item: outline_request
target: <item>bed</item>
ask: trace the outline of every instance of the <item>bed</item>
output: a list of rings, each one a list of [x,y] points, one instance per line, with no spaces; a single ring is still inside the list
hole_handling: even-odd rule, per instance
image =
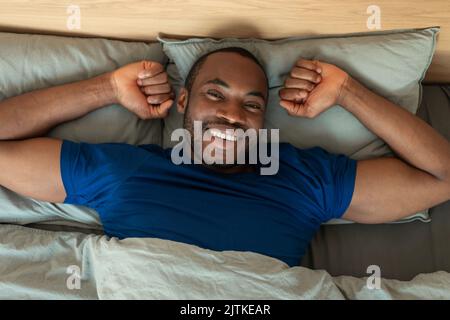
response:
[[[403,280],[404,286],[420,274],[437,274],[441,277],[445,277],[441,271],[450,272],[450,251],[448,247],[450,222],[450,201],[431,208],[431,222],[414,221],[406,223],[375,225],[345,224],[322,226],[311,244],[308,252],[302,261],[301,266],[325,274],[331,282],[344,279],[350,283],[361,281],[370,275],[367,270],[368,266],[375,264],[380,267],[382,277],[386,279]],[[64,269],[54,271],[45,269],[52,261],[67,266],[70,259],[76,264],[81,260],[90,265],[88,256],[92,256],[91,243],[102,243],[108,247],[110,240],[104,237],[100,227],[73,222],[62,225],[57,221],[49,223],[35,223],[21,226],[3,225],[0,229],[1,248],[0,255],[2,261],[9,261],[10,268],[3,264],[0,279],[4,286],[11,279],[23,281],[28,284],[18,288],[24,291],[19,297],[51,297],[63,298],[62,293],[56,290],[47,296],[48,284],[41,283],[42,288],[36,283],[32,293],[28,292],[29,279],[40,278],[42,272],[52,278],[58,279],[63,290],[64,280],[67,276]],[[425,120],[446,137],[450,139],[450,129],[447,124],[450,119],[450,86],[425,85],[423,99],[418,115]],[[56,247],[53,258],[50,254],[34,267],[30,266],[21,266],[21,261],[34,254],[36,247],[41,247],[47,243],[52,243]],[[96,279],[90,272],[86,272],[85,279],[87,286],[79,298],[98,298],[98,292],[95,292]],[[278,298],[336,297],[326,295],[310,296],[307,290],[298,296],[286,296],[282,294]],[[131,288],[120,298],[138,298],[139,293],[133,293]],[[233,297],[232,292],[224,290],[217,298]],[[156,298],[158,294],[148,289],[145,297]],[[116,249],[116,254],[120,256],[120,245],[116,240],[112,240]],[[253,269],[254,276],[264,276],[261,270]],[[294,274],[293,279],[297,277],[296,273],[303,270],[283,270]],[[355,296],[362,285],[360,285],[349,294]],[[23,240],[15,241],[8,242],[13,236]],[[377,298],[367,291],[366,298]],[[26,236],[28,232],[32,232],[34,240]],[[103,255],[107,254],[105,247],[100,247]],[[189,248],[197,254],[203,250]],[[240,298],[252,298],[249,293]],[[27,275],[28,270],[33,270],[33,275]],[[250,258],[242,253],[241,259]],[[278,293],[274,293],[269,297],[276,298]],[[17,261],[6,258],[19,257]],[[382,297],[386,298],[390,295],[385,292]],[[249,266],[252,261],[248,261],[245,265]],[[197,298],[205,297],[198,293]],[[166,282],[170,271],[164,278]],[[267,266],[274,265],[272,260]],[[165,292],[165,297],[169,297],[169,293]],[[228,252],[227,258],[233,256]],[[193,263],[190,256],[188,262]],[[131,277],[126,276],[129,282]]]
[[[430,209],[431,222],[415,221],[403,224],[369,225],[350,224],[324,225],[313,240],[300,267],[290,268],[278,260],[252,253],[214,252],[196,247],[157,239],[129,239],[122,241],[107,238],[96,223],[86,224],[73,221],[61,224],[59,220],[43,223],[31,223],[20,226],[5,222],[0,225],[0,298],[75,299],[113,299],[117,298],[182,299],[398,299],[425,298],[450,299],[450,250],[447,244],[450,239],[450,201]],[[186,37],[190,35],[222,37],[228,36],[274,38],[303,34],[323,34],[367,31],[368,4],[362,1],[349,1],[346,6],[336,6],[331,0],[318,4],[312,1],[283,1],[274,8],[266,1],[225,1],[213,6],[210,1],[164,2],[152,2],[152,6],[143,6],[142,2],[134,1],[108,3],[101,1],[78,1],[82,16],[82,29],[67,30],[67,18],[76,13],[76,9],[46,1],[18,2],[1,1],[0,31],[104,37],[131,40],[154,40],[161,31],[165,34]],[[450,140],[450,85],[450,38],[448,13],[450,9],[448,1],[417,2],[413,5],[405,1],[390,2],[380,1],[383,29],[441,25],[441,30],[435,56],[426,76],[421,105],[417,114]],[[367,268],[374,264],[380,267],[382,279],[381,290],[370,290],[367,285],[370,275]],[[115,28],[118,22],[124,27]],[[232,11],[234,19],[228,18]],[[212,11],[214,15],[204,15]]]
[[[120,241],[106,237],[99,226],[57,220],[45,223],[35,223],[24,225],[0,224],[0,298],[39,299],[262,299],[450,299],[450,253],[448,248],[450,221],[450,201],[431,209],[432,221],[427,223],[416,221],[402,224],[384,225],[372,225],[344,224],[323,226],[312,242],[308,253],[304,258],[301,267],[288,268],[285,264],[275,259],[248,252],[215,252],[188,245],[157,239],[128,239]],[[449,139],[450,133],[447,123],[450,118],[450,86],[429,85],[424,87],[424,96],[419,115]],[[366,283],[371,274],[366,268],[374,264],[379,266],[383,277],[381,290],[368,290]],[[76,279],[80,279],[79,287],[67,285]]]

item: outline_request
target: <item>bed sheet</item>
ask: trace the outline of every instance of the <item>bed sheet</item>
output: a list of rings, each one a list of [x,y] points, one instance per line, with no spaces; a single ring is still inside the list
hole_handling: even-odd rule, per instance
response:
[[[346,276],[332,278],[326,271],[295,267],[291,268],[279,260],[255,253],[227,251],[221,252],[212,251],[186,244],[151,238],[132,238],[121,240],[104,236],[71,232],[57,232],[34,229],[21,226],[2,224],[0,230],[0,299],[277,299],[450,299],[450,273],[442,272],[419,275],[409,282],[381,279],[379,288],[371,289],[367,280]],[[377,283],[369,279],[370,286]]]

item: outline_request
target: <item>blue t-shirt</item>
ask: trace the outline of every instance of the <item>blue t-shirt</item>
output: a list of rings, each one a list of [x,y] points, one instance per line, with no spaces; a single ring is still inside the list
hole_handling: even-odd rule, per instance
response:
[[[309,243],[321,224],[333,218],[340,218],[349,206],[353,193],[356,171],[356,161],[342,155],[331,154],[320,148],[300,149],[285,143],[279,144],[279,172],[274,175],[260,175],[259,171],[234,174],[219,173],[200,165],[188,164],[174,165],[171,160],[171,149],[164,149],[156,145],[135,146],[117,143],[99,144],[75,143],[64,140],[61,153],[61,175],[67,195],[64,203],[83,205],[94,209],[98,212],[106,234],[117,238],[138,237],[152,237],[187,243],[218,251],[228,250],[251,251],[277,258],[292,266],[299,265]]]

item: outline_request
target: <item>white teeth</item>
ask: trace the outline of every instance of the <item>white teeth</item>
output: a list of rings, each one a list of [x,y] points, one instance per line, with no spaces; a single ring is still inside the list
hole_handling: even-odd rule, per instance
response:
[[[225,140],[232,141],[237,141],[237,138],[234,136],[227,134],[225,134],[220,131],[216,129],[211,129],[210,132],[212,136],[218,137]]]

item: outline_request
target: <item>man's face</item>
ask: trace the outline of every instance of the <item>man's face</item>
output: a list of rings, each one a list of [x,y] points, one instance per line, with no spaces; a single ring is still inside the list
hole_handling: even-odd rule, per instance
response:
[[[185,113],[184,126],[194,138],[194,121],[202,121],[202,134],[207,130],[212,134],[211,140],[202,142],[202,151],[209,146],[213,156],[223,158],[223,163],[226,163],[226,155],[232,148],[235,163],[239,152],[248,152],[248,145],[243,149],[238,149],[238,143],[226,137],[222,138],[218,136],[225,134],[227,129],[233,130],[238,129],[255,129],[256,133],[263,127],[265,110],[268,96],[268,90],[264,71],[255,62],[248,58],[232,52],[217,52],[208,56],[201,67],[195,79],[190,94],[183,88],[178,99],[178,107],[180,111]],[[215,152],[220,152],[216,156]]]

